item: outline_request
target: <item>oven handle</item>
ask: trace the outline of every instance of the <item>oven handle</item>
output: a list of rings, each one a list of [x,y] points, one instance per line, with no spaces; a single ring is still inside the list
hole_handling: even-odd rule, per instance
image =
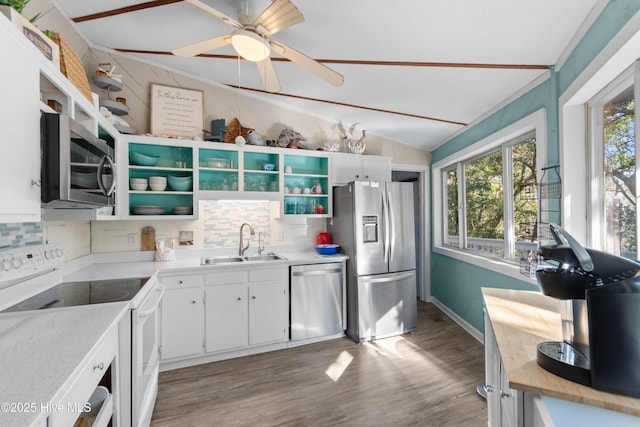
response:
[[[139,311],[138,316],[138,318],[145,318],[150,316],[155,313],[161,301],[164,294],[164,286],[160,287],[162,288],[156,290],[156,292],[160,292],[160,295],[157,300],[154,304],[152,308],[143,311]]]

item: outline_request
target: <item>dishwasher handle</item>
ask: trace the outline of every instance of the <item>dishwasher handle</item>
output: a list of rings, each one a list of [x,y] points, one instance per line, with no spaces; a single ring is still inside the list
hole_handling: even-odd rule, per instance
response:
[[[296,271],[292,272],[292,275],[297,277],[298,276],[317,276],[330,274],[341,273],[343,269],[339,269],[338,268],[334,269],[328,269],[316,270],[300,271]]]

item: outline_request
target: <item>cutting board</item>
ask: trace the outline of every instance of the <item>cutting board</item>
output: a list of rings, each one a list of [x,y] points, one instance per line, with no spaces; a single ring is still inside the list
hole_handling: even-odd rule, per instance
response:
[[[155,231],[153,227],[146,226],[142,229],[141,238],[141,251],[156,251],[155,242],[156,240],[155,235]]]

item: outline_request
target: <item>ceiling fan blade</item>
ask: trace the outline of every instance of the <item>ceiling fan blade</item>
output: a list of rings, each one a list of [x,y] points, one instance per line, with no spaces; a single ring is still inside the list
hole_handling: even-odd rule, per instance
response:
[[[269,37],[274,34],[288,27],[304,21],[304,17],[297,7],[289,0],[275,0],[268,6],[254,22],[253,26],[259,34],[265,37]]]
[[[275,40],[271,40],[272,50],[291,61],[328,82],[334,86],[339,87],[344,83],[344,78],[342,75],[298,51]]]
[[[173,50],[172,53],[177,56],[184,57],[192,57],[211,50],[217,49],[221,47],[225,46],[231,43],[231,35],[227,35],[219,37],[205,40],[192,44]]]
[[[186,0],[184,1],[210,14],[231,26],[238,29],[242,29],[244,27],[240,23],[224,14],[213,8],[197,0]]]
[[[274,93],[277,93],[281,91],[281,87],[280,85],[274,69],[273,64],[269,57],[263,60],[256,63],[259,71],[266,91]]]

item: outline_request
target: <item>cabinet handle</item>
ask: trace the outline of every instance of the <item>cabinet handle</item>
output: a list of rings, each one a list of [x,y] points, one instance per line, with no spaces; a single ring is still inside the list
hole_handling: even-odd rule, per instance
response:
[[[503,392],[505,391],[500,390],[500,397],[503,398],[505,397],[508,398],[512,396],[508,393]]]
[[[360,177],[357,173],[357,175],[355,175],[355,178],[359,178]]]
[[[242,301],[242,297],[237,297],[238,302],[239,301]]]
[[[183,280],[178,280],[178,284],[183,284]]]
[[[365,178],[367,179],[370,177],[367,175],[365,175]]]
[[[100,370],[104,370],[104,362],[101,362],[96,365],[94,365],[93,370],[99,369]]]
[[[252,299],[255,300],[256,298],[255,294],[254,296],[253,294]]]
[[[31,180],[31,185],[34,186],[41,187],[42,184],[40,179],[36,179],[38,180]]]
[[[191,303],[194,304],[196,303],[196,300],[191,300]]]

